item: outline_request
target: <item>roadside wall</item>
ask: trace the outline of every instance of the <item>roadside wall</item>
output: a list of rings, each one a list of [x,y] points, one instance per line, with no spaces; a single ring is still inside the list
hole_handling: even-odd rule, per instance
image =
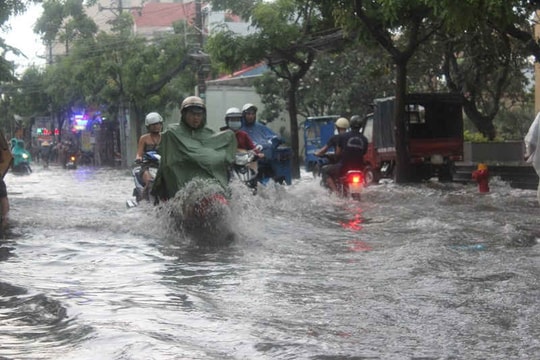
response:
[[[251,85],[255,77],[248,77],[210,81],[207,82],[206,97],[205,101],[207,106],[207,122],[209,127],[217,131],[226,124],[224,119],[226,110],[231,107],[238,107],[240,110],[244,104],[251,103],[258,107],[260,113],[264,108],[260,96],[256,93],[255,88]],[[283,138],[290,146],[290,125],[289,118],[287,113],[282,113],[279,118],[266,125]],[[304,144],[302,123],[304,119],[299,119],[299,140],[300,158],[303,159]]]
[[[481,162],[489,164],[526,165],[523,158],[524,152],[524,143],[521,141],[515,141],[511,142],[490,142],[482,143],[464,142],[464,162],[469,163],[477,163]]]

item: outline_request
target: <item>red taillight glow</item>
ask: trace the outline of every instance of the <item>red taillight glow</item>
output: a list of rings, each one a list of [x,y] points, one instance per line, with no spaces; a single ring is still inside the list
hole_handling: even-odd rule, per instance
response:
[[[350,174],[348,177],[348,182],[351,183],[358,184],[363,182],[363,174],[357,173],[355,174]]]

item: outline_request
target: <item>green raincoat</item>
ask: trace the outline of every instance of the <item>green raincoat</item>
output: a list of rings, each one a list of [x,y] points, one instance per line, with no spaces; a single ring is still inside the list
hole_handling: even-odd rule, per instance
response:
[[[217,133],[206,127],[206,120],[203,127],[194,130],[182,122],[178,125],[173,126],[163,133],[158,152],[161,156],[159,168],[152,189],[152,194],[162,199],[170,199],[191,180],[195,178],[209,179],[216,179],[225,190],[228,183],[228,166],[233,162],[237,147],[236,138],[233,132],[228,130]]]

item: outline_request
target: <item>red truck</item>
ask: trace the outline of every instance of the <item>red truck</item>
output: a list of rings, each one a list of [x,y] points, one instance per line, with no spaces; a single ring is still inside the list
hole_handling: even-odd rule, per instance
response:
[[[406,95],[405,142],[409,152],[413,178],[417,180],[421,180],[436,177],[441,181],[451,181],[453,176],[455,162],[463,160],[463,122],[462,99],[461,95],[436,93],[416,93]],[[396,161],[394,113],[395,97],[375,99],[373,112],[364,119],[365,123],[362,131],[369,141],[368,150],[364,158],[366,165],[366,183],[376,183],[382,178],[394,178]]]

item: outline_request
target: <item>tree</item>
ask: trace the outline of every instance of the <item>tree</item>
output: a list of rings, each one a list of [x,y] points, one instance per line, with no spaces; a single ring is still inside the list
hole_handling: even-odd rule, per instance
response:
[[[243,64],[253,65],[264,59],[277,77],[286,81],[286,107],[289,113],[292,154],[291,164],[293,178],[300,178],[299,157],[299,148],[297,111],[297,93],[302,79],[307,73],[315,60],[317,53],[327,48],[339,46],[344,37],[337,31],[332,31],[325,33],[325,37],[312,35],[320,30],[327,30],[321,20],[320,13],[313,1],[303,0],[278,0],[274,2],[255,2],[251,12],[251,22],[257,29],[256,33],[243,37],[237,35],[230,32],[224,32],[211,36],[208,40],[206,49],[213,59],[231,72],[239,68]],[[232,1],[226,1],[228,5],[234,8]]]
[[[373,1],[355,0],[351,2],[339,2],[335,14],[336,22],[351,31],[357,33],[359,37],[368,42],[374,41],[387,51],[395,67],[396,80],[395,97],[395,121],[396,129],[395,133],[397,158],[396,163],[395,182],[407,182],[411,178],[407,145],[405,141],[405,96],[407,92],[407,66],[410,60],[420,45],[428,40],[444,23],[435,16],[434,8],[430,6],[429,1],[419,0],[412,0],[405,2],[397,0],[381,1]],[[320,3],[328,5],[328,1],[321,0]]]
[[[11,0],[9,1],[0,1],[0,28],[4,29],[6,26],[6,22],[13,16],[21,14],[25,12],[28,4],[32,2],[39,3],[39,0],[26,1],[24,0]],[[17,79],[13,76],[14,69],[14,65],[10,62],[6,60],[5,55],[10,52],[14,53],[16,55],[21,55],[21,52],[17,48],[7,45],[2,37],[0,37],[0,82],[5,81],[13,81]]]
[[[304,117],[331,114],[343,115],[348,117],[354,114],[363,116],[372,111],[373,99],[394,92],[393,73],[385,60],[386,54],[378,48],[370,48],[360,44],[354,44],[339,53],[319,53],[310,70],[301,80],[297,93],[298,103],[298,113]],[[261,96],[262,101],[265,105],[265,111],[261,114],[264,119],[273,119],[285,108],[283,86],[274,73],[266,73],[255,84],[257,91]]]
[[[97,33],[98,28],[94,21],[86,15],[84,8],[84,0],[46,0],[43,5],[43,13],[37,21],[34,27],[34,31],[41,35],[43,42],[47,44],[49,48],[49,62],[53,62],[52,55],[52,45],[57,40],[65,44],[65,53],[69,54],[71,45],[76,39],[80,39],[92,37]]]

